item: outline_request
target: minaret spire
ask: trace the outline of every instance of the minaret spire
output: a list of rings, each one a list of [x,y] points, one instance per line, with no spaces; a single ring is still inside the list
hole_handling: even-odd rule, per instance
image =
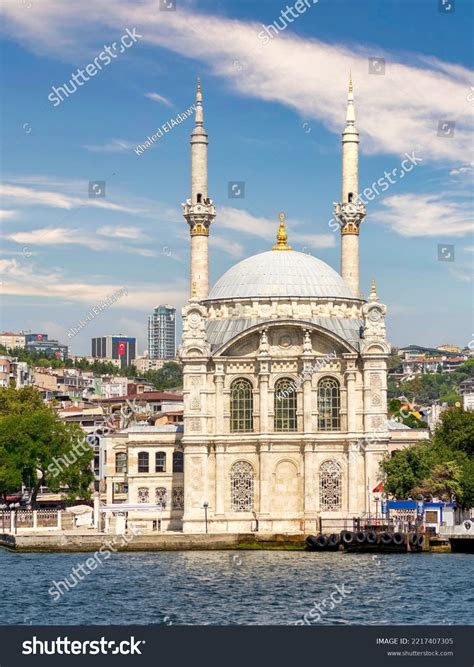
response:
[[[191,242],[191,272],[190,281],[192,298],[204,299],[208,296],[209,274],[208,243],[209,229],[216,215],[216,210],[212,201],[208,196],[208,170],[207,166],[208,150],[208,135],[204,127],[204,118],[202,100],[201,83],[198,77],[196,96],[195,126],[191,135],[191,196],[183,206],[183,214],[190,228]]]
[[[342,187],[341,202],[335,205],[334,212],[341,227],[341,275],[354,294],[355,298],[360,298],[359,285],[359,227],[365,216],[366,212],[364,204],[360,201],[358,191],[358,156],[359,134],[355,126],[355,110],[352,77],[350,72],[347,104],[346,123],[342,136]]]

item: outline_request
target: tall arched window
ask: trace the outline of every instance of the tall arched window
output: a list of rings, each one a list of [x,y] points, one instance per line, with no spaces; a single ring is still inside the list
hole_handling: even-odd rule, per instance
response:
[[[274,431],[296,431],[297,427],[297,418],[296,414],[297,406],[297,397],[295,384],[291,378],[281,378],[275,383],[274,402]]]
[[[242,378],[238,378],[232,382],[231,386],[230,403],[230,428],[231,432],[248,432],[253,431],[253,399],[252,386],[249,380]]]
[[[321,511],[331,511],[340,510],[342,506],[342,475],[340,465],[335,461],[331,460],[323,463],[320,468],[320,507]]]
[[[115,472],[118,473],[126,473],[127,471],[127,454],[124,452],[118,452],[115,456]]]
[[[238,461],[232,465],[231,472],[231,503],[232,511],[237,512],[247,512],[253,510],[254,500],[254,470],[250,463],[243,461]]]
[[[183,452],[179,451],[174,451],[173,454],[173,473],[183,473],[184,471],[184,456]]]
[[[141,473],[148,473],[149,471],[149,454],[146,452],[139,452],[138,455],[138,472]]]
[[[159,473],[163,473],[166,472],[166,454],[167,453],[159,451],[161,452],[156,452],[155,457],[155,472]]]
[[[329,377],[321,379],[318,384],[318,430],[331,431],[340,430],[340,386],[337,380]]]

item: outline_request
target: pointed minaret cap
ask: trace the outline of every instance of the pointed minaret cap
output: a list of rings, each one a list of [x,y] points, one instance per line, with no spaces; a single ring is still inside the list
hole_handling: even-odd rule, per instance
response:
[[[348,98],[346,120],[346,124],[354,125],[355,121],[355,112],[354,101],[353,86],[351,73],[350,71],[348,94]]]
[[[279,230],[277,234],[277,243],[273,246],[272,250],[282,251],[283,250],[291,250],[291,247],[287,244],[288,237],[285,225],[285,221],[286,217],[284,212],[280,212],[279,217],[280,221]]]
[[[197,83],[196,101],[195,124],[198,127],[202,127],[204,119],[203,118],[202,96],[201,87],[201,82],[198,76]]]
[[[372,279],[371,287],[371,291],[369,299],[371,301],[378,301],[378,297],[377,292],[376,283],[375,279]]]

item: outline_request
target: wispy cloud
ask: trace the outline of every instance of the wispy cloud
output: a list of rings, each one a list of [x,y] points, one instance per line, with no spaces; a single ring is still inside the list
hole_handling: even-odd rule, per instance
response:
[[[456,279],[464,283],[470,283],[474,282],[474,273],[472,267],[454,266],[449,266],[448,269],[451,275]]]
[[[278,221],[262,217],[255,216],[246,210],[229,207],[223,207],[219,214],[219,226],[222,228],[231,229],[245,235],[254,236],[265,239],[272,242],[276,237],[279,225]],[[298,232],[296,228],[303,223],[299,221],[289,219],[286,224],[289,237],[290,244],[294,241],[315,248],[326,248],[335,246],[336,242],[333,234],[302,234]]]
[[[339,133],[345,102],[348,72],[351,68],[355,85],[357,111],[363,136],[363,151],[400,154],[416,149],[428,160],[442,160],[458,164],[464,161],[472,124],[472,107],[465,99],[472,80],[472,73],[464,67],[421,55],[387,51],[382,44],[368,48],[362,44],[345,45],[298,37],[288,29],[266,44],[258,36],[262,29],[261,24],[205,14],[184,7],[178,12],[156,12],[156,0],[144,0],[138,4],[129,0],[93,0],[84,13],[84,3],[65,3],[61,0],[44,0],[25,11],[20,2],[3,3],[6,34],[33,50],[56,55],[72,57],[73,51],[99,32],[113,35],[125,25],[146,26],[142,42],[203,62],[212,74],[223,77],[235,93],[284,104],[306,118],[317,119],[332,131]],[[375,51],[388,62],[385,76],[367,76],[367,60]],[[436,136],[439,119],[456,119],[455,135],[449,138]]]
[[[114,226],[106,225],[97,229],[96,232],[98,235],[108,237],[108,238],[123,239],[140,241],[149,238],[144,234],[143,230],[137,227]]]
[[[474,227],[470,205],[449,201],[436,194],[403,194],[385,198],[381,203],[383,209],[373,215],[374,219],[381,221],[402,236],[413,237],[433,236],[443,238],[454,236],[461,236],[474,231]]]
[[[154,101],[159,102],[169,107],[173,107],[173,103],[167,98],[159,94],[154,92],[149,92],[151,93],[145,93],[145,97]]]
[[[449,173],[452,176],[457,176],[462,175],[471,176],[474,172],[474,163],[470,162],[472,163],[465,164],[455,168],[451,169]]]
[[[219,235],[214,233],[210,235],[210,244],[211,248],[215,248],[224,252],[235,258],[241,258],[244,254],[244,250],[243,246],[239,242],[231,240]]]
[[[36,230],[15,232],[6,236],[6,239],[20,244],[29,245],[49,246],[66,245],[81,245],[93,250],[102,250],[108,247],[105,239],[98,239],[82,230],[62,228],[42,228]]]
[[[0,210],[0,220],[9,220],[18,217],[18,211],[12,210]]]
[[[134,149],[138,142],[132,142],[121,139],[112,139],[110,142],[102,145],[85,145],[84,148],[91,152],[100,153],[124,153]]]
[[[37,205],[70,210],[79,207],[88,207],[106,209],[131,214],[138,214],[143,213],[143,211],[114,203],[104,198],[89,198],[87,189],[84,188],[84,197],[79,197],[60,192],[47,190],[42,190],[5,183],[0,185],[0,195],[8,202],[13,202],[18,206],[37,206]]]
[[[13,259],[0,259],[0,275],[2,279],[2,294],[23,297],[35,297],[43,299],[54,299],[56,303],[59,299],[64,302],[78,302],[90,305],[104,298],[105,294],[111,294],[124,283],[115,284],[104,281],[96,282],[78,282],[67,280],[61,271],[57,270],[47,271],[42,270],[30,263],[26,264]],[[147,311],[155,307],[157,303],[170,301],[178,306],[184,305],[188,296],[188,288],[187,281],[162,284],[157,288],[157,284],[145,283],[127,284],[127,288],[131,297],[126,301],[126,307],[138,311]]]

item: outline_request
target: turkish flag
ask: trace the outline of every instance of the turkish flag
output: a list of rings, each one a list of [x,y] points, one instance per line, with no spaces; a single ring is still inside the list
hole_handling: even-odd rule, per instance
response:
[[[118,344],[117,351],[119,356],[122,356],[126,354],[126,350],[127,344],[125,341],[120,341]]]
[[[384,482],[380,482],[373,490],[373,493],[378,493],[382,492],[384,484],[382,483]]]

